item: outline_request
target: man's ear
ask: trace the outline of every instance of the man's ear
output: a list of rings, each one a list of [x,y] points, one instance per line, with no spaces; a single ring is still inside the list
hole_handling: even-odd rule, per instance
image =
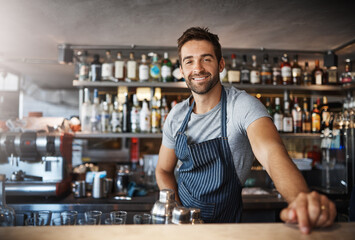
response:
[[[219,72],[222,72],[225,67],[225,61],[223,57],[222,57],[219,63]]]

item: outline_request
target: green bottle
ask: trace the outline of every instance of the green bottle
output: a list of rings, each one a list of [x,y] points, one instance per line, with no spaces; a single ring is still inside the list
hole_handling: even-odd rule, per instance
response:
[[[161,71],[161,76],[162,82],[171,82],[173,81],[172,72],[172,64],[168,56],[168,54],[166,51],[164,54],[164,58],[162,62]]]

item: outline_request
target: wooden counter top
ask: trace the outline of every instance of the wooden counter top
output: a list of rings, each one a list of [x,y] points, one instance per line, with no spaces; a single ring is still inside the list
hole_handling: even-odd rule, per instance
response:
[[[265,224],[213,224],[191,225],[146,225],[92,226],[38,227],[0,227],[0,240],[67,240],[71,239],[76,240],[109,240],[118,239],[123,240],[127,239],[152,240],[166,239],[177,240],[203,239],[204,240],[245,239],[264,239],[277,240],[308,239],[331,240],[336,239],[355,240],[355,222],[353,223],[335,223],[331,228],[325,229],[317,229],[313,231],[308,235],[302,234],[295,225],[279,223]]]

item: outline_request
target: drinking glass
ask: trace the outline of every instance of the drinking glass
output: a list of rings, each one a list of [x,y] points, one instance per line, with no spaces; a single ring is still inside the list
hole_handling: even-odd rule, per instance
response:
[[[52,226],[61,226],[62,225],[62,221],[61,217],[56,217],[58,218],[53,218],[52,221]]]
[[[100,225],[101,224],[101,220],[102,212],[97,210],[92,210],[90,211],[86,211],[84,215],[85,215],[85,218],[86,222],[91,222],[88,220],[92,219],[95,219],[96,221],[96,225]]]
[[[76,211],[64,211],[63,213],[62,211],[60,215],[61,219],[61,225],[76,225],[77,218],[78,212]]]
[[[85,219],[86,218],[82,219],[78,219],[78,225],[96,225],[97,223],[96,218],[91,218]]]
[[[136,224],[151,224],[151,215],[146,213],[142,213],[144,214],[137,214],[133,216],[133,223]]]
[[[123,222],[122,224],[126,224],[127,214],[127,212],[125,211],[114,211],[110,212],[110,217],[112,221],[116,222],[117,221],[121,221],[119,220],[120,218],[124,221]]]
[[[122,225],[123,223],[123,219],[118,217],[116,217],[116,218],[112,220],[111,218],[106,218],[104,222],[105,222],[105,225]]]
[[[36,217],[30,217],[26,219],[25,220],[25,226],[44,226],[44,219],[39,217],[35,218]]]
[[[36,222],[39,221],[37,220],[41,219],[43,220],[41,226],[49,226],[51,222],[52,214],[52,212],[50,211],[37,211],[39,212],[34,212],[33,215],[34,220],[37,226],[40,224]]]

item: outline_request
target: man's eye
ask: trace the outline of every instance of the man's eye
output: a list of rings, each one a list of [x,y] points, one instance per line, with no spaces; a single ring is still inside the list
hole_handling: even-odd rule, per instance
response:
[[[186,63],[187,65],[192,63],[192,61],[185,61],[185,65]]]
[[[212,60],[209,58],[205,58],[204,61],[206,62],[210,62]]]

